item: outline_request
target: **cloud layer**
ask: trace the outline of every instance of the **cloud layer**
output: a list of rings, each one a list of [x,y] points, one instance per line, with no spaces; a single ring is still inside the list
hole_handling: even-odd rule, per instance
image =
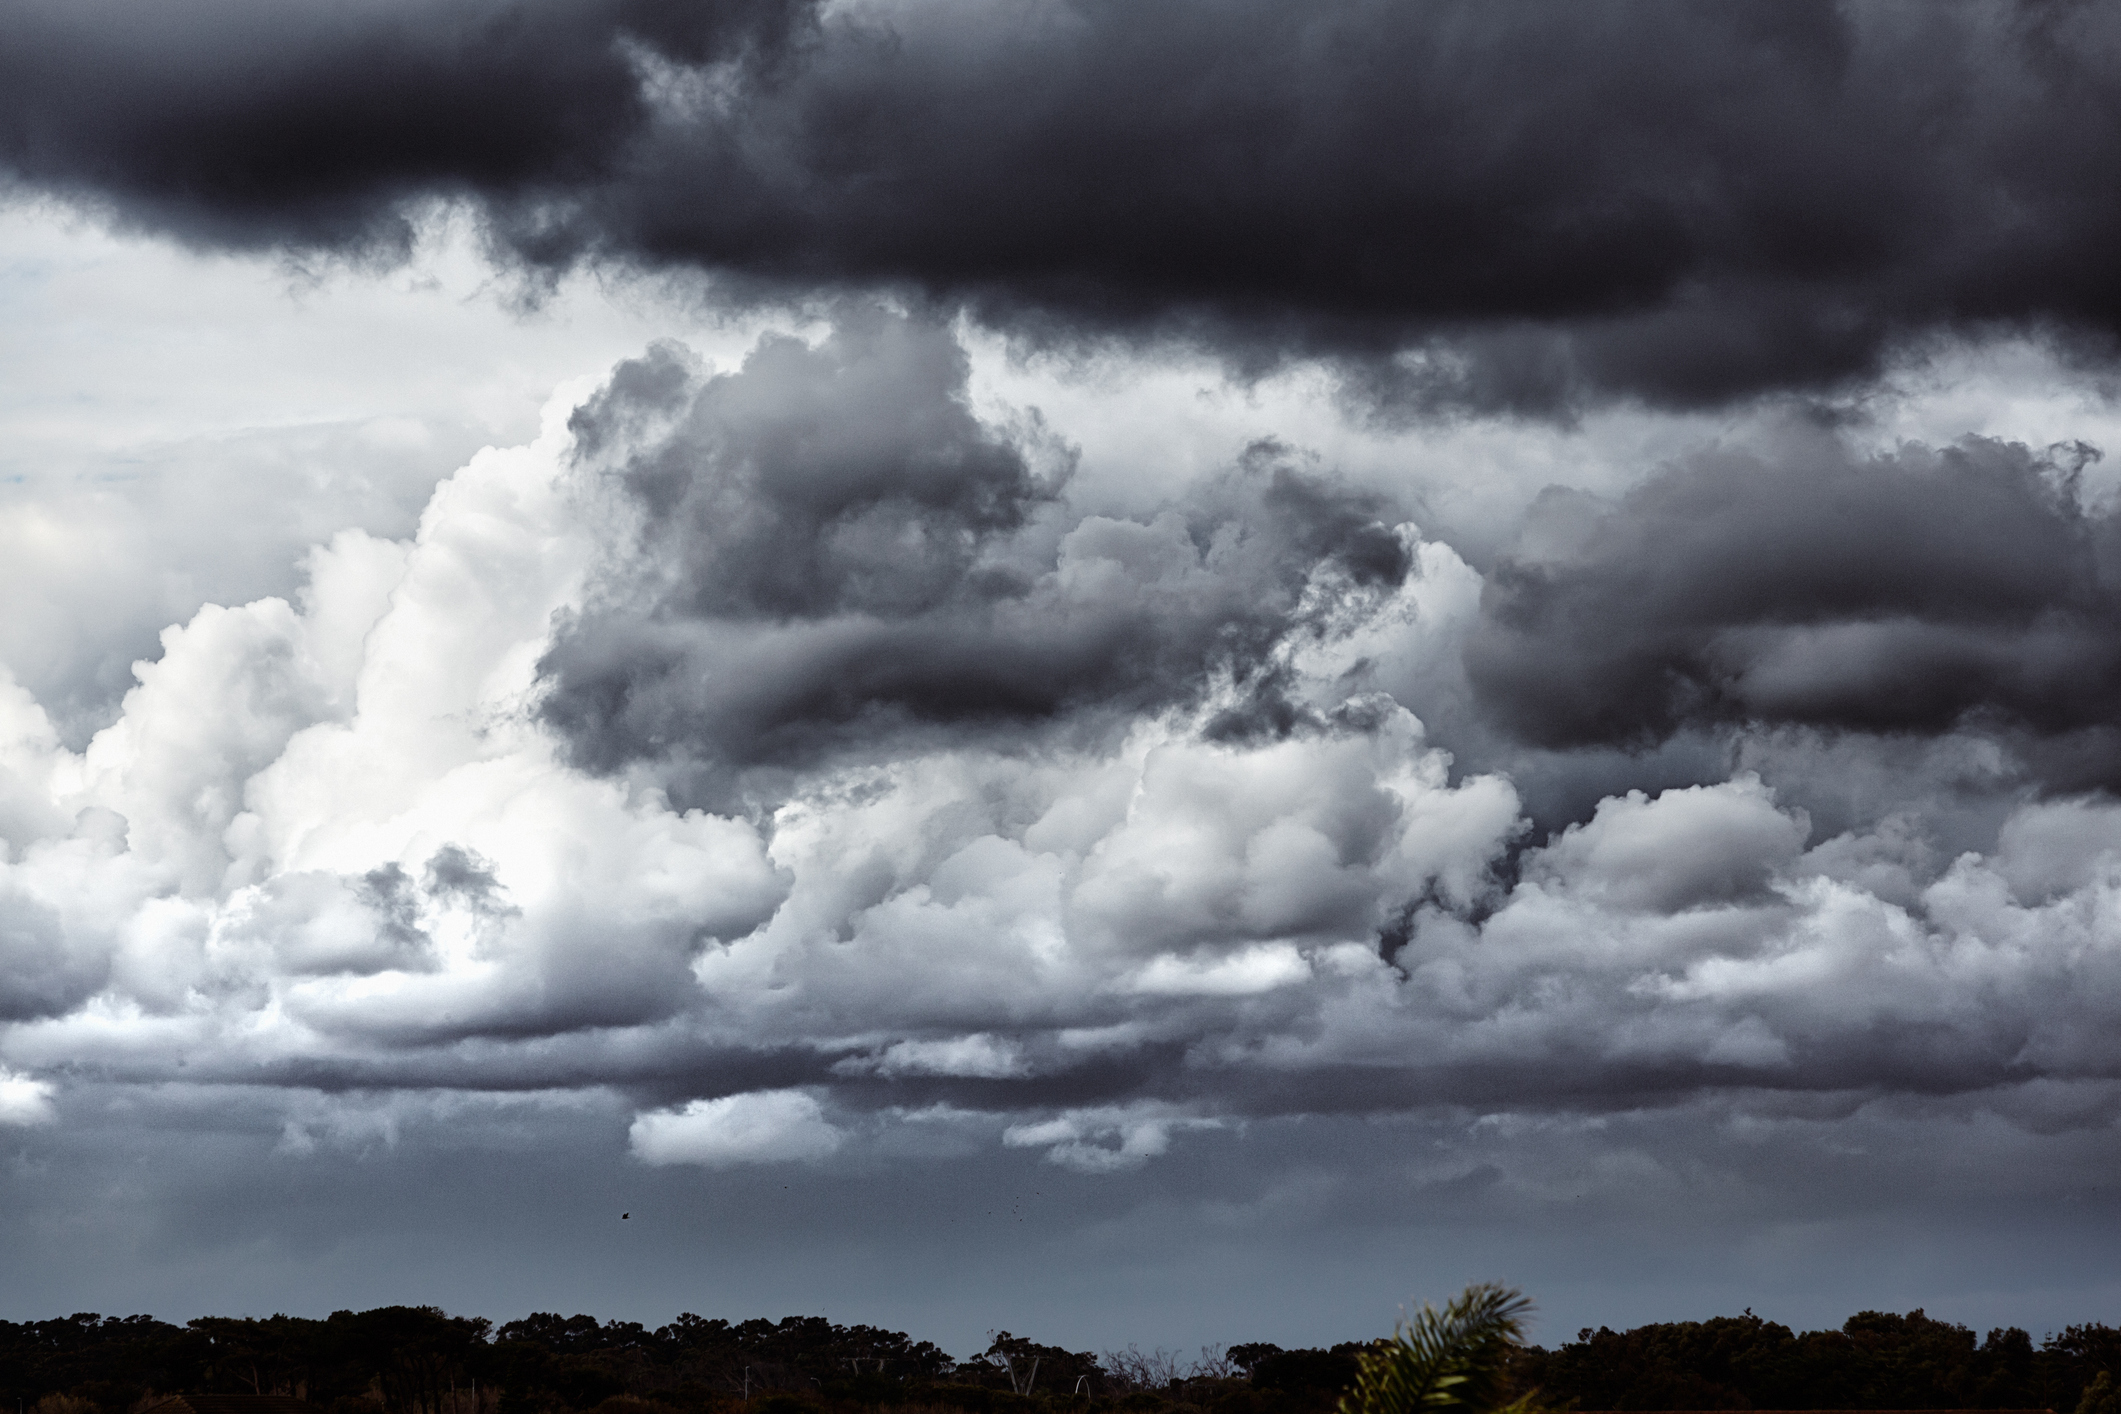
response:
[[[1616,395],[1675,406],[1862,383],[1893,351],[1999,325],[2110,353],[2121,306],[2110,250],[2121,243],[2112,122],[2120,29],[2104,6],[1996,1],[1918,13],[1890,3],[1619,4],[1581,12],[1528,3],[1279,6],[1255,0],[920,5],[518,0],[438,7],[378,1],[321,12],[233,0],[162,8],[147,22],[120,6],[41,3],[19,6],[0,88],[0,161],[21,180],[190,241],[313,252],[400,251],[425,204],[469,202],[500,252],[534,270],[586,260],[712,272],[726,296],[808,299],[820,290],[879,289],[938,299],[1034,340],[1074,344],[1112,336],[1198,339],[1243,369],[1314,355],[1341,361],[1366,393],[1396,406],[1549,409]]]
[[[2041,663],[2105,661],[2107,522],[2055,457],[1984,441],[1863,459],[1832,438],[1682,463],[1612,503],[1542,502],[1517,553],[1484,576],[1382,501],[1263,443],[1135,517],[1090,512],[1074,500],[1068,446],[1033,416],[975,413],[956,337],[921,317],[853,306],[808,338],[773,334],[721,372],[670,346],[623,365],[587,400],[556,402],[536,443],[481,454],[441,486],[409,541],[345,533],[311,553],[301,596],[205,610],[167,631],[116,721],[76,754],[21,689],[0,694],[2,1120],[65,1118],[71,1086],[227,1085],[286,1097],[289,1153],[332,1133],[333,1094],[619,1095],[645,1162],[730,1168],[865,1152],[911,1130],[965,1129],[1084,1174],[1122,1174],[1211,1133],[1295,1117],[1472,1111],[1590,1116],[1718,1103],[1761,1112],[1952,1096],[2035,1130],[2110,1126],[2121,1098],[2121,809],[2102,797],[1995,789],[1979,847],[1942,849],[1939,816],[1884,808],[1827,831],[1767,764],[1679,787],[1613,792],[1551,838],[1534,832],[1510,778],[1458,765],[1409,705],[1466,683],[1532,742],[1600,747],[1631,732],[1816,730],[1860,742],[1946,728],[1994,753],[2105,724],[2095,677],[2041,674]],[[1789,647],[1845,631],[1893,649],[1858,657]],[[1923,653],[1966,644],[1950,673]]]

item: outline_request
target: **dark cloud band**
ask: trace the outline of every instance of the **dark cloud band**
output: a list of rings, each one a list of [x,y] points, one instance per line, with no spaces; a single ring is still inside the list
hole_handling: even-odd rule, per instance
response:
[[[403,244],[407,210],[434,197],[474,202],[499,248],[537,268],[590,259],[717,271],[730,292],[805,296],[821,287],[923,291],[1031,337],[1069,342],[1115,334],[1200,339],[1253,369],[1298,353],[1340,359],[1369,394],[1397,403],[1544,409],[1611,394],[1682,406],[1865,377],[1895,348],[1936,331],[1994,326],[2053,331],[2086,351],[2109,349],[2121,322],[2117,21],[2106,6],[1996,2],[1934,10],[1812,0],[1721,5],[1331,4],[1291,8],[1260,0],[844,7],[823,19],[796,3],[490,2],[291,9],[242,4],[16,7],[0,76],[0,162],[31,184],[109,204],[125,219],[207,242],[349,250]]]

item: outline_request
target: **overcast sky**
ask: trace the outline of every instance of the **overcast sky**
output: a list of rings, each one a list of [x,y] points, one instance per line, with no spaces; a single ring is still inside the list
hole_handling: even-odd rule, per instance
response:
[[[0,0],[0,1266],[0,1315],[307,1313],[406,1301],[507,1320],[536,1308],[643,1319],[812,1312],[910,1330],[964,1356],[998,1326],[1077,1348],[1368,1338],[1407,1300],[1501,1278],[1541,1301],[1537,1334],[1753,1310],[1799,1326],[1914,1305],[1979,1327],[2121,1320],[2121,27],[2095,3],[1546,4],[1235,0],[170,0]]]

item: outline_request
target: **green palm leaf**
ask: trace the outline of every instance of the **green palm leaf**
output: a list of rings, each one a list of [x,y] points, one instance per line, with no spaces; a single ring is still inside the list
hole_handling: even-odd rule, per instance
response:
[[[1521,1340],[1532,1303],[1518,1291],[1493,1284],[1476,1284],[1439,1309],[1427,1304],[1396,1327],[1394,1335],[1359,1355],[1359,1371],[1355,1384],[1339,1404],[1340,1414],[1434,1414],[1451,1409],[1473,1414],[1541,1414],[1543,1407],[1531,1393],[1504,1404],[1510,1350]]]

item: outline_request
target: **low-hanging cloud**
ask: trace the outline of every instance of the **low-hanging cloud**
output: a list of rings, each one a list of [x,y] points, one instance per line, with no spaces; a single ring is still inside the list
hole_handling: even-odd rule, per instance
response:
[[[20,179],[192,241],[305,252],[401,249],[423,203],[469,202],[504,259],[548,272],[581,261],[712,272],[726,296],[808,300],[820,290],[887,289],[965,309],[1029,339],[1069,345],[1117,336],[1198,340],[1248,370],[1307,355],[1339,361],[1356,388],[1391,403],[1547,410],[1611,396],[1682,406],[1860,381],[1896,351],[1950,332],[2005,326],[2109,357],[2117,330],[2116,21],[2107,6],[2004,0],[1917,11],[1893,4],[1774,0],[1704,7],[1643,1],[1578,10],[1533,3],[1275,5],[1268,0],[945,5],[527,0],[310,9],[198,0],[141,17],[125,6],[38,3],[16,9],[0,76],[0,162]]]

